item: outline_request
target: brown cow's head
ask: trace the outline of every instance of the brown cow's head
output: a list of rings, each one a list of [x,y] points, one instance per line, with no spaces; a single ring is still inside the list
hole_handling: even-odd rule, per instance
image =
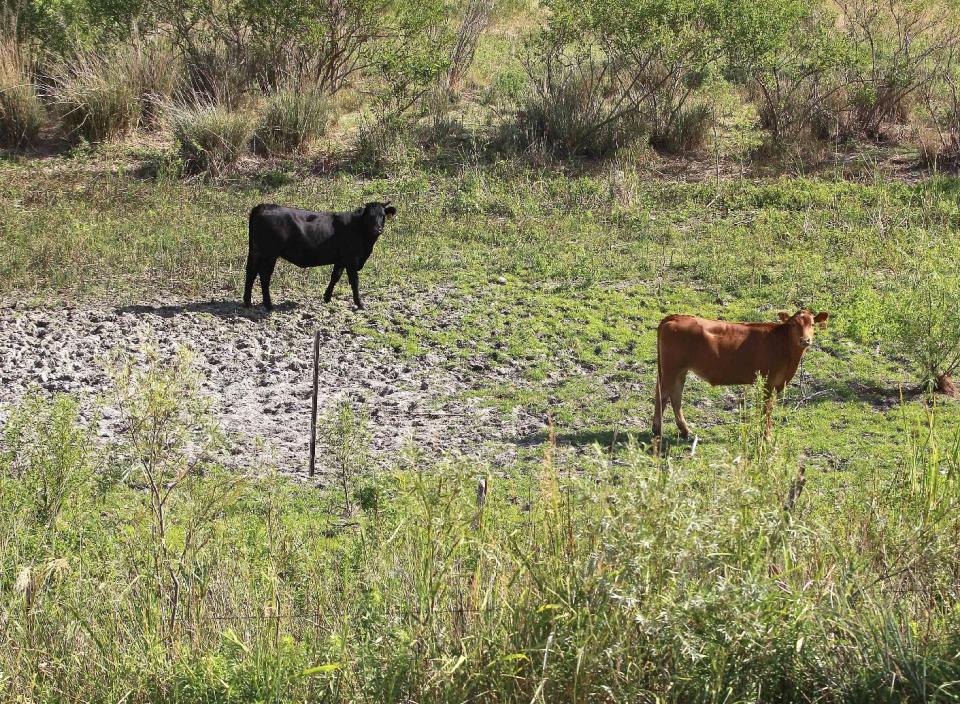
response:
[[[814,326],[826,327],[826,322],[829,316],[828,312],[821,312],[814,315],[811,311],[804,309],[791,316],[785,312],[780,312],[778,316],[782,323],[788,327],[791,341],[793,345],[802,350],[807,349],[813,342]]]

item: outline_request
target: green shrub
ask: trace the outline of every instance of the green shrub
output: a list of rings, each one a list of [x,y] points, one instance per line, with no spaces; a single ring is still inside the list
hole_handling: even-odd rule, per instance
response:
[[[926,264],[910,274],[895,301],[892,329],[895,345],[911,362],[922,388],[956,394],[952,376],[960,367],[960,271],[943,271]]]
[[[527,77],[520,67],[508,66],[500,71],[494,76],[490,86],[485,95],[485,102],[507,109],[513,110],[522,105],[524,96],[529,86]]]
[[[195,173],[205,171],[217,176],[244,155],[247,151],[256,128],[256,116],[248,111],[232,111],[224,107],[215,105],[198,105],[193,107],[183,106],[173,107],[170,111],[171,127],[182,154],[187,169]]]
[[[258,148],[268,153],[288,153],[297,151],[302,149],[318,138],[324,135],[330,118],[330,104],[327,96],[315,89],[308,89],[303,92],[289,88],[278,91],[268,97],[266,106],[262,113],[255,137]]]
[[[6,443],[11,452],[12,461],[8,469],[22,484],[32,504],[30,514],[38,524],[55,529],[62,511],[68,505],[78,506],[81,498],[90,488],[94,470],[93,461],[93,446],[89,433],[79,424],[79,410],[76,402],[68,397],[59,397],[52,402],[36,397],[30,397],[18,408],[5,429]]]
[[[842,318],[845,323],[845,335],[861,344],[870,344],[875,342],[882,333],[887,317],[887,308],[880,294],[870,284],[864,284],[857,287],[846,304]]]
[[[119,56],[104,53],[86,52],[65,60],[53,69],[54,99],[59,111],[63,127],[69,136],[93,142],[100,142],[124,135],[137,126],[141,112],[140,95],[128,71],[129,63]]]
[[[44,108],[36,88],[31,81],[20,47],[14,41],[0,42],[0,146],[16,147],[28,145],[35,142],[43,125],[45,115]]]
[[[383,175],[396,171],[409,164],[413,158],[412,138],[409,125],[400,117],[389,115],[363,123],[357,133],[353,149],[354,163],[362,171],[370,175]]]

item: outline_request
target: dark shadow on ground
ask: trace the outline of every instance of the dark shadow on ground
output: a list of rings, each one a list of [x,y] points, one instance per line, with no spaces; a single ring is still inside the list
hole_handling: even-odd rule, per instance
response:
[[[131,313],[141,315],[156,315],[162,317],[169,317],[191,313],[203,313],[222,318],[244,318],[256,320],[267,318],[272,314],[282,314],[298,309],[301,305],[292,301],[286,301],[275,304],[272,312],[268,312],[262,305],[256,305],[246,308],[239,300],[221,300],[217,301],[201,301],[158,306],[144,305],[131,305],[119,307],[114,310],[118,313]]]
[[[585,448],[597,444],[604,448],[618,448],[626,445],[630,438],[643,445],[651,446],[653,442],[653,437],[650,430],[622,429],[588,429],[556,433],[556,441],[558,445],[579,448]],[[515,438],[514,443],[521,446],[533,447],[547,442],[549,433],[546,429]],[[668,434],[664,439],[672,445],[682,441]]]
[[[831,380],[825,383],[811,384],[807,383],[801,394],[799,389],[792,389],[786,401],[787,405],[800,407],[830,402],[859,402],[867,404],[880,411],[885,411],[900,404],[901,400],[908,402],[915,400],[922,392],[914,385],[900,387],[892,382],[887,384],[874,380],[867,381],[851,380],[835,381]]]

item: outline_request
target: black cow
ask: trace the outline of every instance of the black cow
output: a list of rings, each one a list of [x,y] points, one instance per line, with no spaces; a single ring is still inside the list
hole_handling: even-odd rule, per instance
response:
[[[369,203],[352,211],[340,212],[316,212],[270,204],[260,204],[253,208],[249,217],[249,244],[243,305],[250,307],[252,289],[255,279],[259,274],[264,305],[268,310],[272,309],[269,286],[277,259],[282,258],[300,267],[334,265],[329,285],[324,295],[324,301],[329,302],[336,284],[346,268],[357,308],[363,308],[358,289],[358,273],[363,267],[382,232],[387,218],[395,215],[396,209],[388,201]]]

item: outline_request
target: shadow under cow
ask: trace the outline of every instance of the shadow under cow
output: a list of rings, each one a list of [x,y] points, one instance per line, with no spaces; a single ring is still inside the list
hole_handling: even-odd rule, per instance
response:
[[[275,305],[272,312],[265,309],[261,306],[244,307],[239,300],[217,300],[215,301],[201,301],[155,306],[138,304],[118,307],[114,310],[118,313],[131,313],[137,315],[156,315],[162,317],[172,317],[185,314],[206,314],[225,319],[234,318],[242,318],[256,320],[268,318],[272,314],[295,311],[300,307],[298,303],[291,301],[286,301]]]

